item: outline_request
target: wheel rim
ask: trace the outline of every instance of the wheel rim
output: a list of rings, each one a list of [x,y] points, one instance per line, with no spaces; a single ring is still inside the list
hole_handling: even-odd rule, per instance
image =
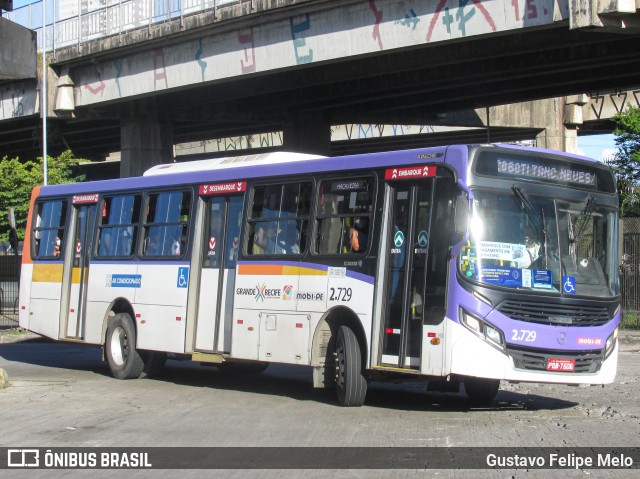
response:
[[[110,343],[110,349],[111,357],[113,361],[116,365],[121,366],[125,364],[128,353],[128,341],[126,333],[122,327],[118,326],[113,332]]]

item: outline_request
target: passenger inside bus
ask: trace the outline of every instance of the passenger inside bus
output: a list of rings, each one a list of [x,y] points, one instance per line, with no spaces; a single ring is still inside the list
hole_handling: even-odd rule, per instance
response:
[[[369,230],[369,225],[368,218],[364,217],[356,217],[353,221],[353,226],[348,229],[349,236],[350,252],[363,252],[366,250]]]
[[[523,243],[525,246],[526,254],[521,261],[521,266],[524,268],[534,269],[538,267],[538,261],[541,257],[541,244],[537,237],[534,229],[531,225],[527,225],[524,230],[523,237]]]
[[[273,239],[275,235],[274,229],[261,225],[259,225],[254,235],[253,244],[253,254],[261,255],[262,254],[274,254],[275,247],[275,243]]]

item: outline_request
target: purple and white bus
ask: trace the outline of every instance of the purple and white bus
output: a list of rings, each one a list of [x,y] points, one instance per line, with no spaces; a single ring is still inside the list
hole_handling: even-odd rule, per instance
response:
[[[258,373],[272,362],[312,366],[314,387],[336,387],[341,405],[360,406],[365,400],[368,380],[427,380],[431,390],[458,391],[462,384],[471,401],[486,402],[494,399],[501,381],[580,384],[604,384],[614,381],[617,361],[617,335],[620,312],[617,269],[617,197],[614,176],[608,167],[586,158],[540,149],[498,145],[444,147],[330,158],[282,153],[158,165],[141,177],[36,188],[33,193],[23,257],[20,296],[20,326],[51,338],[102,346],[113,376],[124,379],[159,373],[168,356],[215,364],[221,369]]]

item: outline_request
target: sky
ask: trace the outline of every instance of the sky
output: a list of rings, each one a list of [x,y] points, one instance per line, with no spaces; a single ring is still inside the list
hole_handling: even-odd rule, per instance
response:
[[[25,5],[32,3],[34,3],[35,0],[13,0],[13,5],[14,9],[16,9]]]
[[[615,138],[613,134],[608,134],[604,135],[598,135],[578,136],[578,154],[599,160],[612,157],[617,151],[615,144]]]

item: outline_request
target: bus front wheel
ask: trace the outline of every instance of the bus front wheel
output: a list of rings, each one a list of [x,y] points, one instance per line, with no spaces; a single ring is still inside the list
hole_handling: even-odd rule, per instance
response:
[[[139,378],[144,371],[145,365],[139,353],[135,348],[136,342],[136,333],[130,315],[126,313],[118,313],[110,322],[107,328],[105,345],[106,355],[111,372],[114,377],[118,379],[132,379]]]
[[[361,406],[364,402],[367,389],[367,383],[362,374],[361,353],[359,343],[352,329],[346,326],[341,326],[338,332],[336,344],[336,386],[339,403],[343,406]]]
[[[472,377],[467,377],[463,380],[466,394],[472,404],[479,405],[487,405],[492,403],[496,396],[499,390],[500,380],[494,379],[488,379]]]

